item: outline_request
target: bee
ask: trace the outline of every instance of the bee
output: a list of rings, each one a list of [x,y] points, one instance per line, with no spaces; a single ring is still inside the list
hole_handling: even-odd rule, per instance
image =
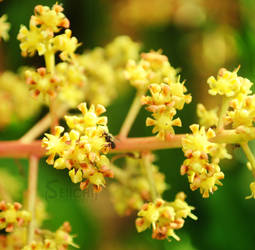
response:
[[[110,134],[105,132],[104,131],[103,136],[105,139],[107,143],[108,141],[108,147],[109,145],[111,149],[114,149],[116,146],[113,140],[113,136]]]

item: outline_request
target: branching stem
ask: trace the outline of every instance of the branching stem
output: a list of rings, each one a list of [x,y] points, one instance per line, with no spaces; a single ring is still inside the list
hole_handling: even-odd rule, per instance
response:
[[[144,167],[146,172],[146,176],[150,187],[150,190],[152,201],[155,201],[158,197],[159,199],[159,195],[156,188],[153,174],[151,164],[150,158],[150,154],[144,154],[142,159],[142,163]]]
[[[136,95],[131,106],[127,115],[124,121],[120,130],[119,137],[121,139],[125,138],[127,137],[130,130],[138,114],[141,107],[141,98],[145,93],[145,91],[143,90],[139,90]]]
[[[31,214],[31,220],[28,226],[28,244],[29,244],[33,241],[34,237],[34,233],[36,225],[35,214],[36,199],[37,189],[38,169],[38,157],[33,155],[31,155],[29,159],[29,166],[28,193],[28,210]]]
[[[253,174],[255,177],[255,158],[248,144],[248,142],[247,142],[240,143],[241,146],[247,158],[251,165]]]
[[[219,114],[219,118],[217,128],[218,132],[219,131],[223,129],[224,129],[224,118],[229,107],[229,103],[231,99],[232,98],[224,97],[223,95],[222,103]]]
[[[182,138],[186,136],[185,134],[179,134],[177,135],[168,135],[165,141],[161,140],[156,137],[149,137],[127,138],[121,139],[115,141],[116,147],[109,153],[132,152],[138,152],[158,150],[163,149],[174,148],[178,148],[182,147]],[[25,143],[21,141],[0,141],[0,157],[25,158],[34,155],[38,157],[42,157],[45,153],[45,149],[41,145],[41,141],[37,140],[29,143]],[[248,134],[246,130],[239,129],[225,130],[219,131],[216,136],[210,139],[210,141],[218,143],[236,144],[240,144],[255,139],[255,128],[250,128]]]

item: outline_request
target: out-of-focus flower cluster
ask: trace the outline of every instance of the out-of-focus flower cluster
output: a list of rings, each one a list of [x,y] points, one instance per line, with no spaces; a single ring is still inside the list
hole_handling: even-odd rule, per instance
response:
[[[48,230],[41,229],[42,224],[48,217],[45,207],[45,203],[41,199],[37,198],[36,203],[35,220],[34,222],[36,226],[34,239],[31,244],[27,245],[27,241],[28,233],[26,226],[30,220],[30,213],[25,210],[21,210],[21,204],[18,203],[10,204],[2,201],[0,204],[0,229],[6,228],[5,229],[8,234],[2,235],[0,237],[0,248],[4,250],[34,250],[51,249],[53,250],[68,249],[69,246],[78,247],[73,241],[74,236],[70,235],[71,227],[69,223],[65,222],[56,232],[52,232]]]
[[[7,15],[5,14],[1,16],[0,19],[0,39],[6,40],[5,41],[9,39],[9,35],[8,32],[10,28],[10,24],[7,21]]]
[[[0,192],[0,200],[6,200],[6,195],[7,195],[12,198],[14,200],[16,200],[19,196],[21,193],[22,184],[20,179],[17,178],[10,173],[6,170],[1,168],[0,171],[0,178],[1,180],[0,187],[4,192]],[[8,190],[6,190],[5,189],[5,187],[8,187]],[[7,194],[6,193],[5,195],[5,191],[7,192]]]
[[[0,110],[2,114],[0,120],[0,127],[4,127],[10,123],[14,119],[20,120],[24,120],[28,118],[34,114],[39,110],[40,104],[31,98],[29,98],[29,90],[25,82],[22,78],[15,74],[7,71],[0,75],[0,95],[1,99]]]
[[[126,80],[124,74],[125,67],[127,62],[131,59],[136,61],[139,56],[140,44],[133,41],[127,36],[119,36],[109,43],[104,47],[98,47],[90,51],[86,51],[81,55],[77,56],[77,62],[84,67],[86,75],[88,80],[88,84],[86,90],[86,100],[91,103],[97,104],[101,104],[107,106],[117,96],[119,91],[124,90],[126,85],[125,82]]]
[[[35,235],[33,242],[27,246],[27,228],[16,228],[12,233],[5,235],[0,236],[0,245],[1,249],[6,250],[47,250],[63,250],[67,249],[71,246],[78,248],[78,247],[73,241],[74,236],[70,235],[71,227],[69,223],[65,222],[60,228],[55,231],[57,232],[52,232],[48,230],[36,228]]]
[[[105,108],[101,105],[91,105],[89,109],[87,108],[86,103],[82,103],[78,107],[82,114],[81,116],[65,116],[66,123],[71,130],[63,134],[64,128],[60,126],[55,127],[55,135],[49,134],[45,134],[46,136],[43,140],[43,145],[46,149],[48,156],[47,163],[54,165],[54,168],[59,169],[68,169],[71,180],[75,183],[80,183],[80,187],[83,191],[90,183],[93,184],[95,191],[100,191],[105,184],[105,177],[113,177],[113,173],[110,167],[110,163],[108,159],[105,155],[114,145],[113,139],[108,131],[107,124],[107,117],[100,117],[101,114],[105,112]],[[58,159],[54,159],[57,155]]]
[[[64,249],[62,250],[68,249],[70,245],[71,246],[78,248],[78,247],[73,241],[74,236],[70,235],[71,229],[71,225],[67,222],[66,222],[55,232],[51,232],[47,230],[37,230],[34,242],[33,242],[21,249],[24,250],[45,250],[49,249],[56,250]]]
[[[5,229],[6,232],[11,232],[13,231],[15,227],[22,227],[26,226],[29,221],[30,221],[31,217],[30,213],[25,210],[21,210],[22,206],[20,203],[15,202],[14,204],[8,203],[4,202],[6,201],[1,201],[0,204],[0,230]]]
[[[184,85],[184,82],[180,82],[180,77],[177,70],[172,67],[169,62],[167,57],[159,52],[151,52],[141,54],[141,60],[137,63],[134,61],[130,60],[127,66],[126,75],[132,85],[136,87],[140,91],[145,94],[148,88],[150,91],[151,96],[143,96],[141,100],[142,104],[147,105],[147,110],[153,113],[152,115],[154,119],[150,118],[147,118],[146,123],[147,126],[154,126],[152,133],[157,133],[160,138],[164,140],[167,134],[174,134],[173,126],[181,126],[181,120],[178,118],[174,119],[177,110],[183,109],[185,103],[191,103],[191,95],[184,95],[188,91]]]
[[[151,0],[149,5],[146,0],[122,0],[113,3],[114,9],[113,7],[114,25],[118,28],[135,28],[140,26],[144,27],[145,26],[162,25],[171,22],[181,26],[195,27],[198,26],[204,22],[206,18],[205,6],[203,5],[203,1],[199,0],[192,0],[188,1],[182,0]]]
[[[170,240],[171,237],[177,240],[181,239],[175,234],[175,230],[177,230],[183,227],[185,220],[188,216],[195,220],[198,218],[190,212],[195,208],[188,205],[185,201],[185,195],[182,191],[176,195],[174,202],[167,202],[161,199],[158,199],[153,202],[145,203],[142,208],[138,213],[139,219],[138,217],[136,221],[136,225],[138,232],[144,231],[152,226],[152,237],[156,239],[164,239],[168,238]]]
[[[215,132],[210,128],[206,131],[205,127],[199,128],[199,125],[193,123],[190,127],[192,134],[188,134],[183,138],[182,143],[182,148],[184,153],[187,158],[183,163],[181,167],[181,175],[187,174],[191,189],[195,190],[199,188],[202,195],[205,198],[209,197],[209,193],[212,193],[217,190],[217,185],[222,185],[220,180],[224,178],[224,175],[219,166],[220,160],[225,158],[230,159],[231,155],[227,153],[226,146],[225,144],[219,144],[210,142],[209,139],[215,137]]]
[[[114,206],[119,215],[127,215],[131,214],[134,210],[140,210],[143,204],[151,200],[150,187],[148,180],[146,177],[146,171],[143,164],[141,164],[141,159],[137,159],[128,157],[127,156],[124,168],[115,168],[114,171],[115,178],[120,182],[113,183],[109,186]],[[167,186],[165,182],[165,178],[164,174],[160,173],[157,166],[151,164],[151,169],[157,193],[160,195],[166,190]]]

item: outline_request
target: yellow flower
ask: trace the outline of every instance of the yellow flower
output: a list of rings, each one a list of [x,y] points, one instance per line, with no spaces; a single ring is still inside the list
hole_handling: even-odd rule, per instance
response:
[[[218,108],[209,110],[206,109],[203,104],[198,104],[197,107],[197,114],[199,118],[199,122],[200,126],[204,126],[205,128],[209,128],[217,125],[218,123],[218,113],[217,115]]]
[[[105,126],[107,123],[107,117],[103,116],[104,117],[99,117],[101,114],[105,112],[105,107],[99,104],[95,106],[93,105],[92,104],[88,110],[86,103],[83,103],[78,106],[78,109],[82,112],[82,116],[81,117],[75,116],[65,116],[65,119],[68,125],[71,129],[74,129],[80,132],[84,132],[88,127],[94,127],[98,125]]]
[[[47,162],[48,164],[52,164],[54,163],[54,159],[56,154],[62,155],[65,150],[66,150],[68,146],[65,142],[69,140],[69,138],[68,134],[64,134],[63,136],[60,135],[64,132],[64,128],[60,126],[56,126],[58,127],[55,127],[55,135],[47,134],[46,132],[45,136],[47,136],[43,138],[42,143],[43,147],[45,147],[47,151],[47,155],[49,155]]]
[[[31,219],[31,217],[30,213],[25,210],[21,210],[22,206],[21,204],[16,202],[14,204],[6,203],[5,201],[1,201],[3,202],[0,202],[0,230],[5,229],[6,232],[12,232],[15,226],[19,226],[21,227],[26,226]]]
[[[49,33],[46,31],[40,29],[35,26],[31,26],[29,31],[24,25],[21,25],[17,38],[20,42],[20,47],[23,56],[33,56],[37,51],[39,55],[44,55],[49,47],[52,48],[52,40]]]
[[[5,41],[9,39],[9,36],[8,32],[10,28],[10,25],[7,21],[6,23],[7,17],[7,15],[2,15],[0,18],[0,40],[2,37],[3,41],[4,39]]]
[[[185,154],[191,152],[189,151],[196,152],[196,151],[207,154],[208,153],[215,147],[215,144],[210,142],[209,143],[209,139],[215,136],[215,132],[211,129],[209,128],[207,132],[205,129],[205,127],[201,127],[199,130],[199,126],[198,124],[194,124],[190,126],[192,133],[191,135],[188,134],[183,138],[182,143],[183,150]]]
[[[180,118],[174,119],[173,118],[176,113],[177,112],[173,109],[171,109],[166,111],[154,113],[152,115],[154,119],[150,118],[147,118],[146,121],[146,126],[154,126],[153,130],[152,131],[153,133],[157,133],[158,131],[158,136],[162,139],[164,140],[167,134],[174,134],[174,131],[173,126],[177,126],[181,127],[182,126]]]
[[[69,25],[69,21],[62,12],[63,12],[63,8],[62,6],[58,4],[54,4],[52,8],[51,9],[47,6],[37,5],[34,10],[35,14],[35,15],[31,17],[30,24],[30,26],[38,27],[42,30],[48,30],[53,33],[54,31],[55,33],[59,32],[62,27],[64,28],[68,28],[70,24]]]
[[[184,201],[185,197],[184,193],[180,193],[176,195],[175,201],[171,202],[167,202],[161,199],[158,199],[153,202],[148,203],[144,204],[142,208],[138,213],[139,218],[137,218],[136,223],[136,227],[138,232],[144,231],[152,225],[152,237],[156,239],[164,239],[172,237],[177,240],[181,239],[176,235],[174,230],[177,230],[183,227],[184,223],[184,219],[189,215],[193,220],[198,218],[190,212],[195,208],[190,206]]]
[[[251,195],[247,196],[246,199],[249,199],[254,198],[255,200],[255,182],[251,182],[250,185]]]
[[[192,96],[183,94],[187,91],[183,83],[178,83],[180,82],[173,83],[173,82],[168,85],[169,84],[151,84],[149,87],[149,91],[150,89],[151,96],[147,96],[142,98],[142,104],[146,104],[150,106],[147,107],[147,109],[152,112],[156,112],[160,110],[164,110],[168,108],[183,109],[184,104],[186,103],[190,103],[191,101],[191,97]]]
[[[64,80],[63,76],[59,74],[60,75],[55,74],[47,73],[45,68],[41,67],[43,68],[38,68],[37,71],[33,70],[27,70],[25,73],[26,80],[27,82],[30,86],[30,88],[33,92],[34,96],[39,96],[37,95],[42,94],[45,99],[47,95],[51,96],[55,96],[56,94],[56,90],[62,86],[64,82]]]
[[[165,83],[169,84],[177,81],[177,70],[172,67],[169,62],[167,57],[160,52],[151,51],[153,52],[145,53],[141,53],[141,59],[137,64],[134,60],[130,60],[127,65],[126,72],[126,77],[130,82],[130,84],[139,89],[146,89],[150,84],[154,83],[158,84]]]
[[[255,119],[255,95],[251,95],[247,96],[243,96],[242,98],[236,99],[229,103],[232,108],[233,109],[227,112],[226,121],[229,123],[231,123],[233,128],[237,128],[239,126],[253,127],[253,123]]]
[[[218,75],[216,80],[212,75],[208,80],[207,83],[210,85],[209,94],[213,95],[220,94],[218,95],[223,95],[227,97],[235,97],[240,94],[244,94],[246,95],[252,92],[251,91],[250,89],[253,83],[248,80],[248,79],[241,77],[237,75],[239,68],[236,69],[232,72],[229,71],[223,68],[219,70]]]
[[[9,124],[14,118],[18,120],[23,120],[28,118],[36,113],[39,109],[41,103],[28,96],[30,96],[29,89],[25,81],[20,77],[12,72],[6,71],[0,75],[0,96],[1,100],[0,106],[0,110],[2,114],[0,120],[0,127],[2,128]]]
[[[72,37],[72,32],[70,29],[66,29],[64,34],[59,35],[54,38],[54,47],[55,51],[61,51],[60,56],[60,57],[63,61],[67,61],[73,59],[75,50],[80,46],[76,37]]]
[[[130,37],[126,36],[118,36],[110,43],[105,46],[105,55],[110,64],[114,67],[125,67],[128,60],[137,60],[139,56],[138,52],[139,52],[141,46],[140,44],[133,41]]]

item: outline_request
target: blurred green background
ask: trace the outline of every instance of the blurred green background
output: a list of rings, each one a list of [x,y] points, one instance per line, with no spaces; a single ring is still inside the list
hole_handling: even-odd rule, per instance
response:
[[[221,66],[232,70],[241,64],[240,74],[255,82],[255,21],[254,16],[255,0],[146,0],[67,0],[58,2],[63,3],[66,16],[70,19],[72,32],[82,43],[80,51],[104,45],[118,35],[126,34],[143,44],[143,51],[162,49],[174,67],[181,68],[182,79],[186,79],[186,85],[194,100],[179,113],[184,126],[176,132],[187,132],[190,124],[196,121],[195,108],[199,101],[210,107],[218,106],[221,102],[208,96],[206,80],[210,75],[215,75]],[[134,217],[120,218],[114,212],[107,189],[96,196],[90,190],[81,193],[78,186],[72,184],[66,173],[56,171],[41,160],[39,176],[39,193],[41,198],[47,202],[47,210],[50,216],[43,227],[55,230],[66,220],[71,222],[73,234],[77,235],[75,241],[83,249],[103,249],[115,250],[124,249],[199,250],[209,249],[216,250],[251,250],[255,248],[255,201],[243,199],[249,194],[249,187],[252,177],[245,167],[245,159],[240,149],[232,149],[235,160],[221,165],[225,174],[224,185],[208,199],[202,199],[198,191],[191,192],[186,178],[179,175],[179,169],[184,158],[181,149],[157,151],[157,164],[165,175],[170,188],[163,197],[172,201],[176,192],[183,190],[188,196],[188,202],[196,207],[195,214],[199,217],[198,221],[187,220],[184,227],[178,234],[182,238],[181,242],[156,241],[151,239],[150,232],[137,234],[134,224]],[[16,70],[22,65],[42,65],[42,59],[38,57],[32,58],[21,58],[19,44],[16,38],[21,23],[27,25],[35,4],[52,5],[56,1],[14,0],[6,0],[0,6],[1,14],[6,13],[11,24],[10,41],[1,44],[1,70]],[[112,134],[117,134],[134,95],[134,90],[130,90],[116,100],[108,107],[109,127]],[[14,122],[0,133],[2,140],[18,138],[34,124],[47,110],[43,110],[39,115],[22,124]],[[18,162],[11,159],[0,159],[0,166],[18,177],[26,190],[27,163],[25,160]],[[129,136],[151,136],[151,129],[145,127],[146,111],[141,111]],[[18,200],[23,196],[19,193]]]

